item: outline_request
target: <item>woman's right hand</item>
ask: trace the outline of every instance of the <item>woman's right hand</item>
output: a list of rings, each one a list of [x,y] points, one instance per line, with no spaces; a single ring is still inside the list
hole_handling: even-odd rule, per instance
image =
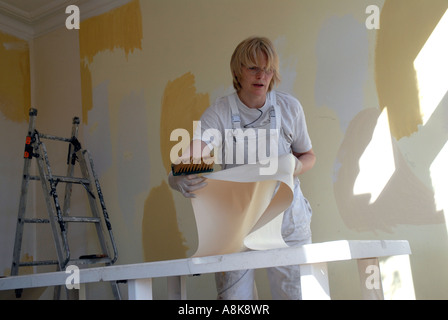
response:
[[[180,192],[186,198],[195,198],[194,190],[195,191],[203,188],[207,185],[206,178],[200,176],[196,174],[186,175],[182,175],[174,176],[171,171],[167,179],[171,188]]]

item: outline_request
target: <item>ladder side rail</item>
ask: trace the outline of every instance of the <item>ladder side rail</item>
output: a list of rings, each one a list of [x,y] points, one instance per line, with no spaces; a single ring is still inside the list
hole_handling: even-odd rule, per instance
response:
[[[105,262],[106,267],[112,265],[117,259],[117,249],[111,231],[111,226],[105,206],[104,200],[99,185],[99,181],[96,175],[93,165],[93,161],[88,151],[86,150],[79,150],[78,160],[79,162],[83,177],[88,178],[90,182],[86,188],[88,192],[87,196],[91,205],[92,215],[97,218],[100,218],[97,205],[97,201],[94,196],[92,185],[95,184],[97,188],[97,194],[102,208],[106,226],[108,230],[113,248],[114,254],[114,258],[111,259],[110,252],[104,237],[103,228],[101,222],[95,224],[100,244],[102,250],[110,260]],[[118,285],[116,281],[111,281],[110,283],[115,300],[121,300],[121,294]],[[87,163],[86,159],[86,153],[89,160]],[[90,166],[90,172],[89,169],[89,164]]]
[[[76,150],[71,141],[69,147],[67,159],[67,165],[66,178],[72,178],[74,174],[74,170],[76,161]],[[72,183],[68,182],[65,186],[64,204],[63,211],[63,216],[70,216],[70,209],[72,189]],[[77,139],[79,130],[79,124],[80,122],[78,117],[73,118],[71,135],[72,139]],[[74,148],[72,151],[72,147]]]
[[[89,150],[84,150],[83,153],[87,156],[90,166],[97,191],[97,192],[101,206],[104,219],[109,235],[111,244],[113,248],[114,254],[111,264],[114,264],[118,258],[118,251],[112,230],[112,226],[110,220],[103,195],[98,177],[95,170],[94,165],[93,159]]]
[[[63,220],[56,189],[55,181],[52,175],[49,161],[45,145],[39,138],[39,134],[35,134],[37,143],[36,148],[39,153],[38,164],[39,171],[46,204],[56,248],[60,270],[64,270],[70,258],[70,253],[65,226],[65,222]],[[61,236],[59,236],[57,224],[58,223]],[[49,199],[51,194],[53,202]],[[64,256],[64,252],[65,250],[65,259]]]
[[[25,155],[21,187],[21,191],[19,203],[18,215],[15,238],[13,253],[13,259],[11,269],[11,276],[18,275],[19,271],[20,259],[22,243],[24,224],[24,217],[25,219],[27,200],[29,183],[30,169],[31,164],[33,155],[26,154],[29,150],[33,151],[32,143],[31,138],[35,129],[35,119],[37,115],[37,109],[30,109],[29,114],[29,125],[26,145],[25,148]]]
[[[84,157],[82,150],[79,150],[77,153],[79,165],[82,173],[82,178],[89,179],[90,183],[84,186],[87,191],[87,196],[93,218],[100,218],[97,200],[95,196],[94,190],[91,188],[94,182],[88,168],[87,163]],[[110,257],[109,250],[104,236],[103,227],[100,219],[100,223],[95,223],[96,230],[98,237],[100,246],[103,254],[104,254]]]

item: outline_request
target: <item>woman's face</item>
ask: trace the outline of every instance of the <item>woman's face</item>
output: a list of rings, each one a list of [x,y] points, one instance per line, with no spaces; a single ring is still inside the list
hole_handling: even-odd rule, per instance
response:
[[[270,83],[273,77],[273,70],[266,70],[267,62],[267,58],[265,54],[261,54],[258,59],[258,63],[257,66],[250,67],[248,68],[244,66],[242,68],[242,74],[241,79],[239,79],[242,88],[241,89],[242,93],[256,97],[265,97],[268,91]]]

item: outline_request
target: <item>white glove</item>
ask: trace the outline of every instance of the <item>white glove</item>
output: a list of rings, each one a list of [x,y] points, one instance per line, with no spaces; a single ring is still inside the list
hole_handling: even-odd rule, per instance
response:
[[[301,161],[296,157],[294,157],[295,159],[295,167],[293,175],[295,177],[299,176],[300,173],[303,167],[303,165]]]
[[[184,175],[174,176],[171,171],[168,177],[169,184],[173,189],[182,193],[185,198],[195,198],[195,194],[193,192],[203,188],[207,185],[206,178],[200,176],[195,174],[188,175]]]

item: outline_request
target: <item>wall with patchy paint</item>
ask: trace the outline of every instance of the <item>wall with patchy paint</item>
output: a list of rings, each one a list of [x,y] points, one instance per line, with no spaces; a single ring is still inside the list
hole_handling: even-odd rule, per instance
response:
[[[9,275],[10,271],[14,241],[14,233],[17,219],[18,203],[21,182],[20,173],[23,168],[23,164],[20,160],[23,155],[24,139],[28,126],[26,122],[31,98],[31,94],[29,46],[27,42],[4,33],[0,31],[0,155],[1,159],[0,164],[0,232],[1,236],[0,255],[0,275]],[[27,261],[32,260],[35,254],[33,242],[35,235],[34,230],[30,230],[29,237],[24,238],[22,260]],[[34,207],[34,201],[30,198],[29,205]],[[23,272],[32,272],[28,269],[24,268]],[[0,299],[5,296],[0,293]]]
[[[292,93],[302,101],[318,162],[314,168],[302,177],[303,189],[313,208],[313,240],[317,242],[344,239],[408,239],[414,254],[408,259],[383,259],[381,264],[387,298],[447,299],[443,284],[448,282],[448,277],[440,272],[448,263],[446,203],[440,195],[446,194],[448,184],[438,177],[446,175],[443,164],[447,157],[447,89],[424,75],[425,58],[437,62],[440,70],[447,63],[430,54],[431,34],[448,32],[443,26],[447,18],[448,1],[433,0],[422,3],[417,0],[332,0],[224,1],[195,0],[143,1],[134,0],[121,7],[84,21],[79,32],[61,29],[33,41],[35,68],[33,97],[47,120],[41,124],[55,132],[65,130],[73,115],[82,116],[82,137],[95,159],[118,243],[121,263],[162,260],[187,257],[196,250],[195,222],[190,203],[168,187],[166,177],[169,170],[169,151],[178,141],[170,141],[170,133],[177,128],[192,130],[193,123],[212,101],[232,91],[229,61],[234,48],[245,37],[256,34],[270,37],[278,48],[282,81],[279,89]],[[330,286],[335,299],[355,299],[359,293],[355,263],[342,262],[330,266]],[[190,298],[214,299],[214,280],[210,274],[188,279]],[[366,6],[374,4],[381,9],[380,30],[366,29]],[[431,112],[423,108],[426,87],[433,85],[440,88],[441,97]],[[257,271],[260,298],[270,298],[264,271]],[[165,297],[165,281],[156,281],[156,297]],[[108,294],[91,289],[90,295],[96,297]],[[15,208],[12,196],[7,206]],[[14,122],[14,128],[19,127],[25,124]]]

